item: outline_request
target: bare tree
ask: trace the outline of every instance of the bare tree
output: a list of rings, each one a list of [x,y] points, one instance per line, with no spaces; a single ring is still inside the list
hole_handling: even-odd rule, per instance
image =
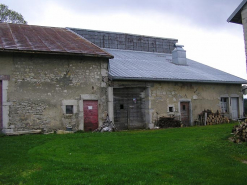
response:
[[[3,22],[10,23],[23,24],[27,24],[27,22],[26,22],[21,14],[15,11],[8,9],[8,6],[4,5],[5,4],[0,4],[0,21]]]

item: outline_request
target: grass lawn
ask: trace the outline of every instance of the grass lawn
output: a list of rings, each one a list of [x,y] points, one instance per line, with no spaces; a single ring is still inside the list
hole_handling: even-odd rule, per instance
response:
[[[159,130],[133,131],[129,131],[110,133],[81,133],[65,135],[38,135],[6,136],[0,137],[0,184],[60,184],[58,185],[75,184],[110,184],[114,185],[127,184],[147,185],[154,184],[173,184],[184,185],[189,184],[194,185],[198,184],[217,185],[242,185],[247,183],[247,165],[241,161],[247,160],[247,144],[235,144],[228,141],[232,129],[234,124],[224,124],[204,127],[197,127],[179,128]]]

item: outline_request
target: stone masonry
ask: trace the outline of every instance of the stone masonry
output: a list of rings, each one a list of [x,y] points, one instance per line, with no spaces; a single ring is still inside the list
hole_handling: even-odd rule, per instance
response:
[[[241,85],[237,84],[208,84],[180,82],[151,82],[129,81],[114,81],[113,88],[125,88],[144,87],[146,88],[144,97],[146,102],[145,111],[146,118],[145,119],[148,128],[149,126],[154,124],[158,117],[164,116],[168,117],[170,116],[174,116],[178,119],[180,119],[180,102],[187,101],[185,102],[190,102],[191,121],[190,121],[193,126],[193,122],[197,119],[199,114],[204,110],[210,109],[214,112],[221,111],[221,97],[225,97],[229,98],[234,97],[239,98],[239,114],[241,115],[243,111],[241,87]],[[231,112],[229,112],[225,115],[231,119]],[[169,107],[173,108],[173,112],[169,112]],[[229,101],[229,111],[231,105]]]
[[[60,129],[66,129],[66,125],[71,125],[74,130],[78,130],[80,122],[79,117],[80,112],[79,103],[82,94],[91,94],[96,96],[97,98],[99,106],[99,125],[105,119],[105,115],[107,111],[107,92],[108,60],[104,59],[84,57],[30,54],[4,54],[1,63],[0,74],[9,75],[10,77],[8,92],[8,102],[10,102],[9,113],[9,120],[8,127],[12,128],[16,131],[21,130],[44,129],[46,131],[50,131]],[[62,106],[64,101],[71,102],[75,102],[74,114],[70,115],[66,115]]]

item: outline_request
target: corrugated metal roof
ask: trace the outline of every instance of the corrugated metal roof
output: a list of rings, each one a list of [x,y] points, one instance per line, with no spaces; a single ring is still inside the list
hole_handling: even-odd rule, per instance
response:
[[[231,15],[227,20],[227,22],[237,23],[238,24],[242,24],[242,19],[241,12],[244,6],[247,2],[247,0],[243,0],[240,4]]]
[[[140,80],[163,81],[193,82],[216,83],[229,83],[242,84],[247,83],[247,81],[245,80],[227,73],[208,66],[188,59],[187,60],[188,66],[176,65],[171,62],[171,54],[146,52],[135,51],[131,51],[115,49],[105,49],[106,51],[114,55],[114,59],[110,59],[110,69],[109,73],[113,80]]]
[[[166,53],[170,53],[175,49],[174,45],[179,41],[177,39],[165,38],[150,36],[131,34],[127,33],[113,32],[106,31],[92,30],[73,28],[67,28],[69,29],[89,40],[98,46],[102,48],[121,49],[127,50],[144,51],[149,52]]]
[[[54,54],[56,53],[63,54],[74,54],[88,56],[101,57],[112,58],[114,57],[97,46],[90,42],[84,38],[65,28],[48,27],[29,25],[20,24],[0,23],[0,50],[3,51],[28,52],[42,52]]]

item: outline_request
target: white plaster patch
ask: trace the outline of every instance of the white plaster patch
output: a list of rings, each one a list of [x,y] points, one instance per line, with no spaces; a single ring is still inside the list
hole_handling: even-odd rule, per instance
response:
[[[198,99],[198,96],[197,95],[193,95],[193,99],[196,100]]]
[[[105,69],[101,69],[101,75],[104,76],[108,76],[108,71]]]

